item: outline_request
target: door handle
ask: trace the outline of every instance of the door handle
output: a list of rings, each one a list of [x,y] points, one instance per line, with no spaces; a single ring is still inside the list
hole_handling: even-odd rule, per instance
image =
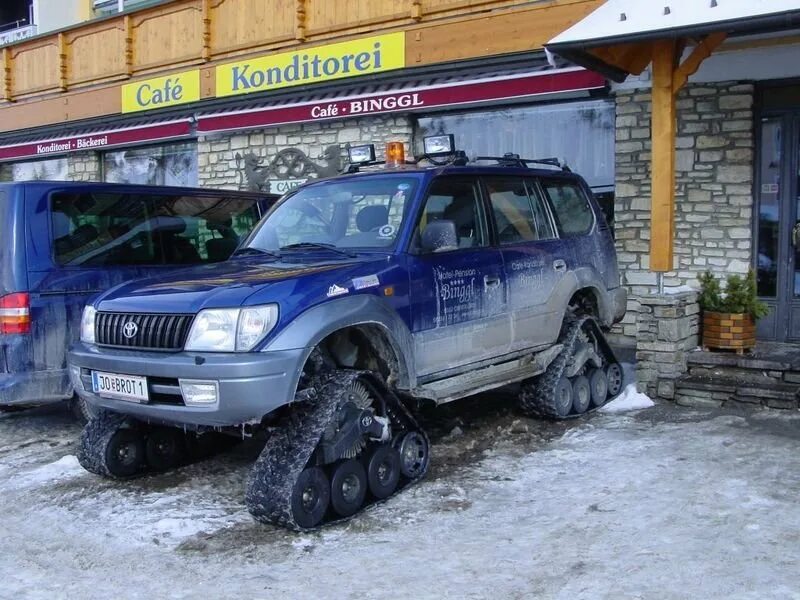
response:
[[[486,288],[495,287],[499,285],[501,281],[499,277],[484,275],[484,284]]]
[[[561,259],[557,259],[553,261],[553,269],[558,272],[565,272],[567,269],[567,265],[565,261]]]

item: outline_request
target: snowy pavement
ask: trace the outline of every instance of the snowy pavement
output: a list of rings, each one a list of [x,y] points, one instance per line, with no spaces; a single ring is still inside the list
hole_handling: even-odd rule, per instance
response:
[[[800,598],[800,452],[800,418],[777,412],[742,414],[692,411],[661,405],[645,410],[597,414],[564,424],[543,423],[514,415],[506,398],[488,398],[491,408],[471,402],[448,407],[442,414],[430,477],[416,487],[342,525],[301,536],[252,522],[241,501],[248,467],[259,449],[247,446],[176,472],[123,483],[104,481],[82,471],[73,455],[79,429],[66,412],[56,408],[0,416],[0,598],[382,598]]]

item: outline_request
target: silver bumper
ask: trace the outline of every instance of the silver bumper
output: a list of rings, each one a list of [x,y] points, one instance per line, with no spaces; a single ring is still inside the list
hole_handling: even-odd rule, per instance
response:
[[[69,354],[70,375],[77,393],[93,406],[133,416],[140,419],[182,426],[233,426],[260,421],[263,416],[293,400],[305,357],[304,349],[273,352],[231,354],[185,353],[168,354],[155,352],[128,351],[97,347],[80,343],[72,347]],[[92,390],[90,374],[92,370],[112,373],[147,377],[150,400],[147,404],[97,396]],[[206,406],[187,406],[180,391],[179,380],[195,380],[216,382],[218,387],[218,403]]]

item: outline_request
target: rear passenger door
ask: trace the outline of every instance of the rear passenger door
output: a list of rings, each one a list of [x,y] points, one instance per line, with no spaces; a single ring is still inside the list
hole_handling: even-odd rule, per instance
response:
[[[411,312],[417,372],[421,377],[447,371],[508,353],[510,344],[510,324],[506,306],[506,287],[500,251],[490,245],[488,221],[477,178],[457,176],[436,178],[431,184],[417,228],[409,259]],[[427,224],[437,220],[454,221],[458,237],[458,248],[425,254],[416,245]]]
[[[549,344],[558,338],[563,308],[558,292],[559,284],[566,273],[567,263],[564,244],[557,238],[551,216],[534,181],[517,176],[489,176],[482,179],[491,208],[504,268],[508,291],[508,306],[512,327],[511,350],[518,350]]]

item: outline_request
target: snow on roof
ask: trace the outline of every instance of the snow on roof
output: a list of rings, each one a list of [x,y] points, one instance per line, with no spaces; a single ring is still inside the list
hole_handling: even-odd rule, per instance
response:
[[[585,18],[550,41],[547,45],[573,45],[596,42],[616,38],[623,38],[672,30],[703,27],[723,29],[733,22],[780,15],[785,13],[800,12],[800,0],[609,0]]]

